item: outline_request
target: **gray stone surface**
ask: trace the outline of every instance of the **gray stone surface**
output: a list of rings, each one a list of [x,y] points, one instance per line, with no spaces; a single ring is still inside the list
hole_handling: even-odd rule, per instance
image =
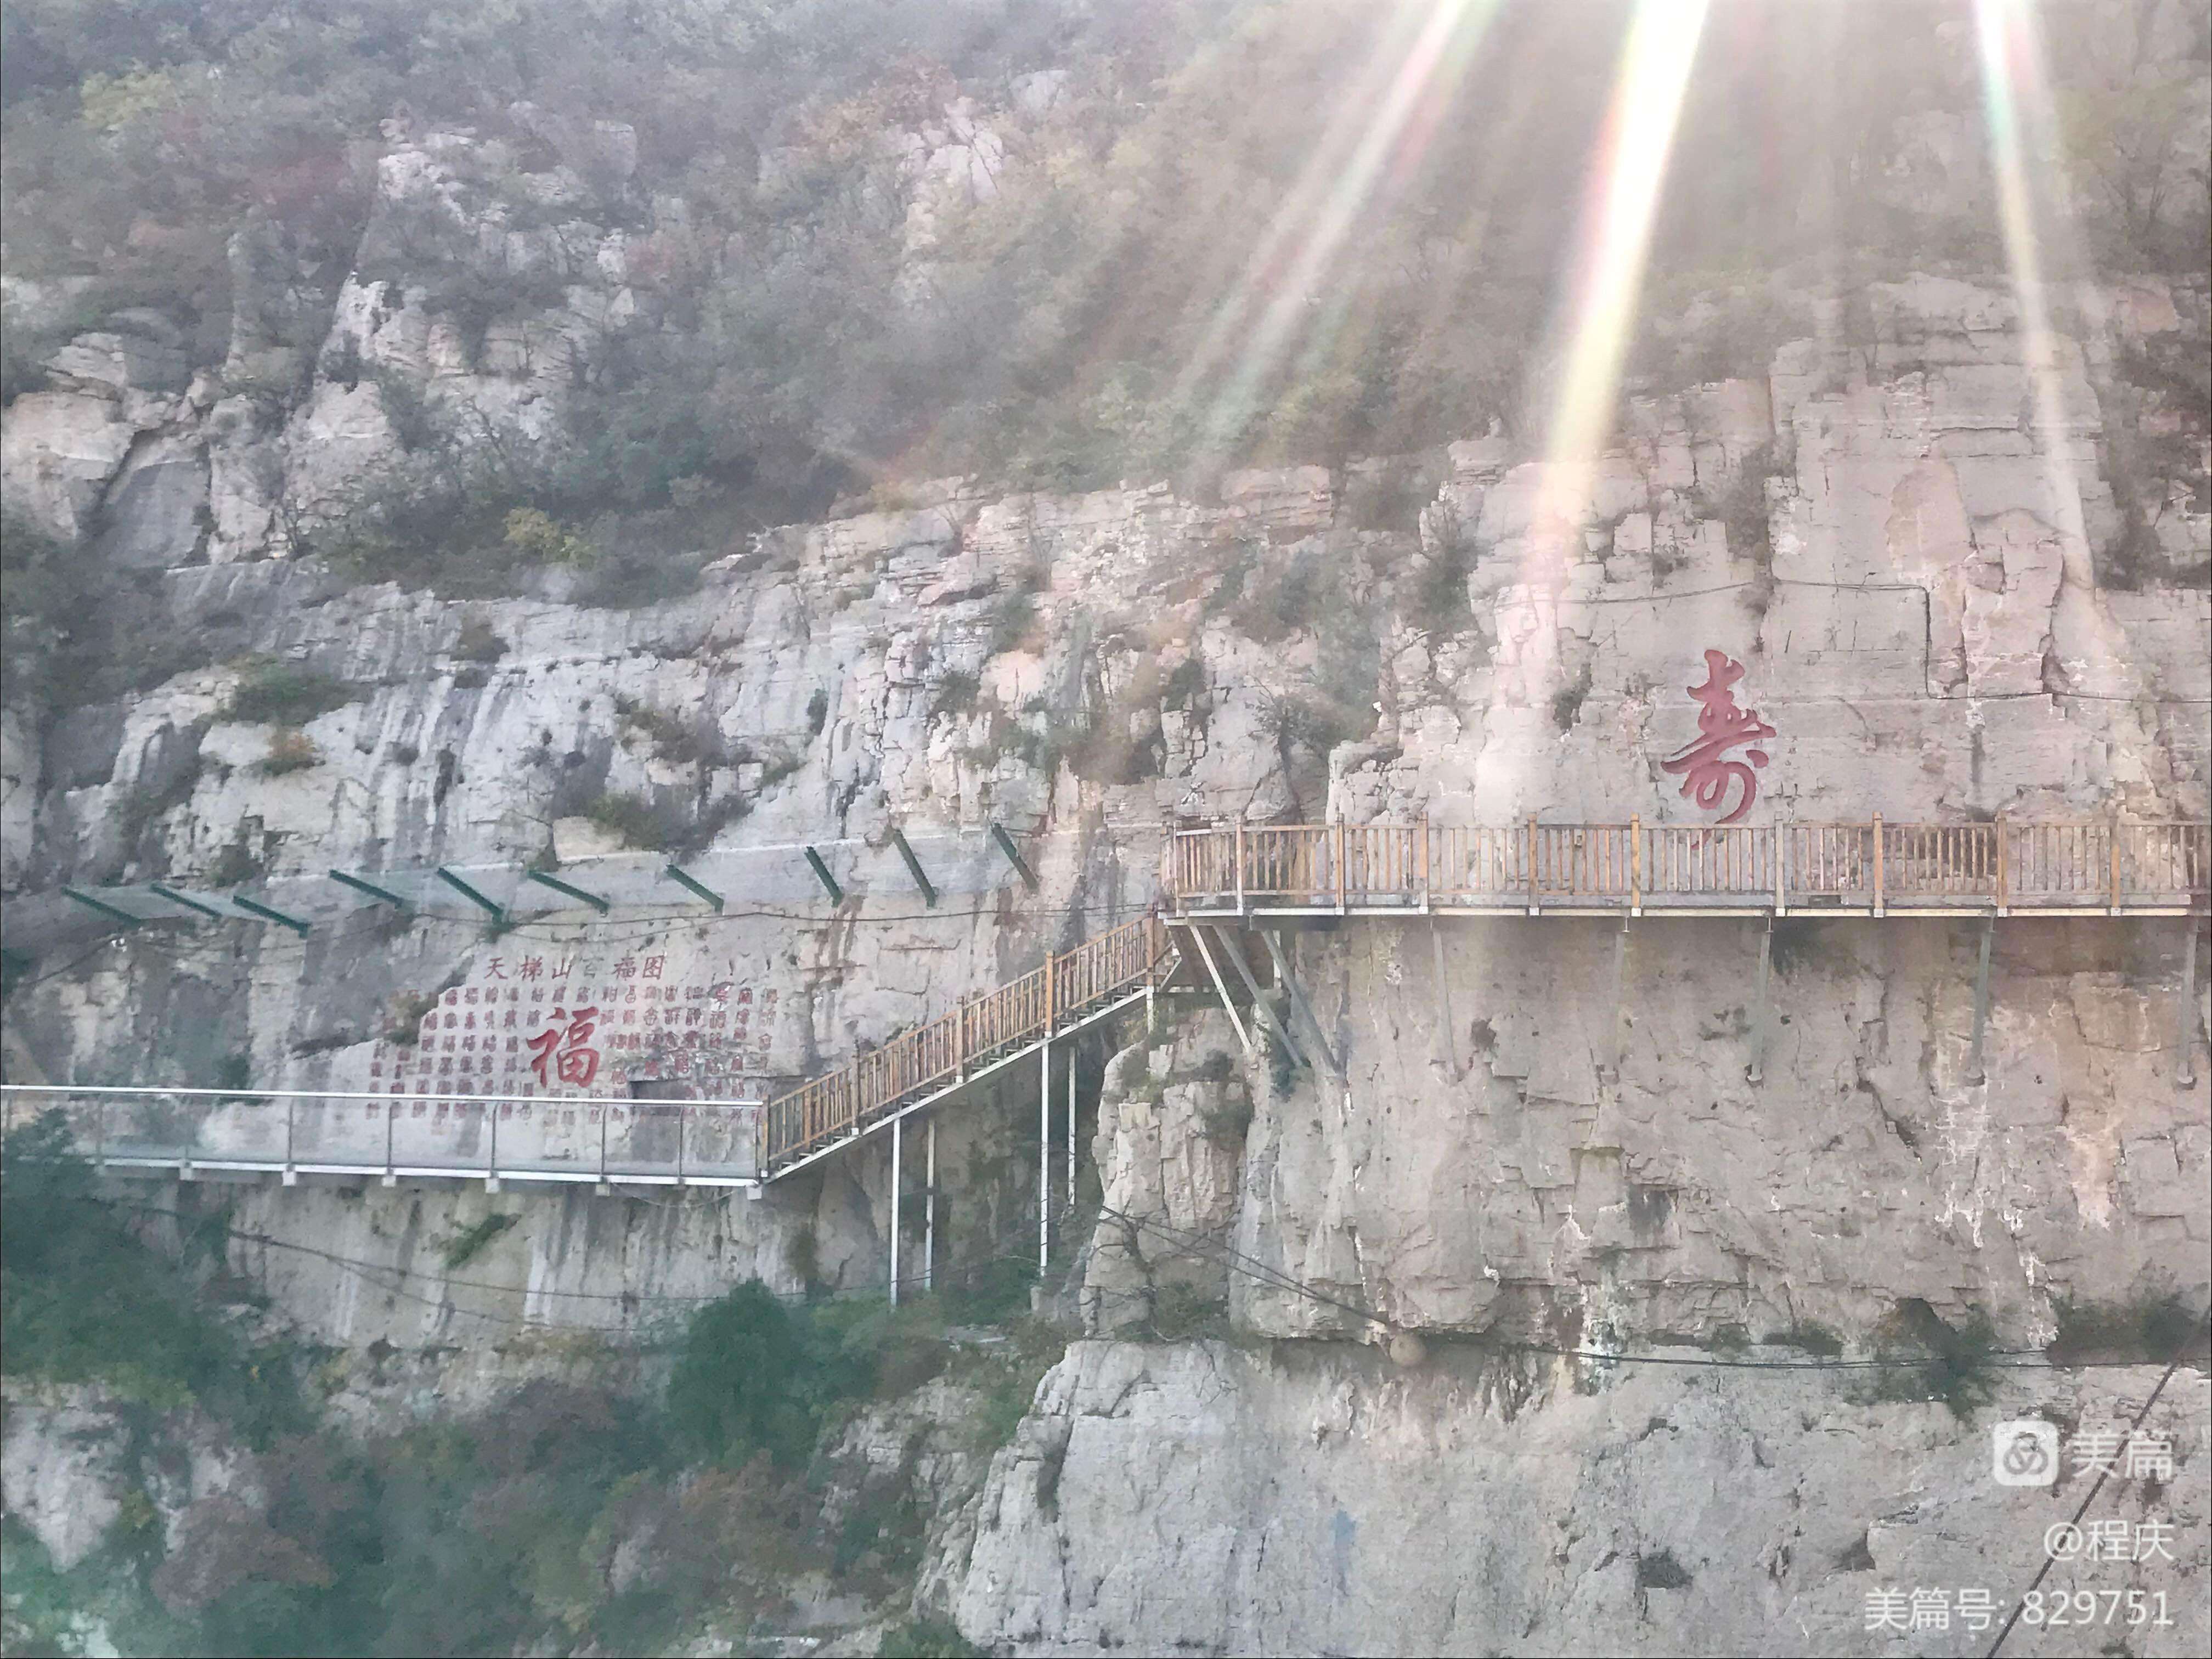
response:
[[[1626,1366],[1587,1370],[1444,1346],[1412,1371],[1344,1346],[1083,1343],[1048,1377],[1015,1444],[999,1455],[977,1506],[970,1564],[955,1607],[966,1638],[997,1651],[1044,1655],[1136,1650],[1203,1653],[1981,1653],[1996,1630],[1869,1631],[1869,1591],[1986,1589],[2001,1621],[2042,1562],[2044,1528],[2070,1516],[2088,1482],[2066,1474],[2057,1491],[1995,1486],[1989,1418],[2038,1417],[2082,1429],[2133,1418],[2160,1376],[2154,1367],[2097,1372],[2006,1371],[1992,1409],[1969,1427],[1939,1404],[1866,1401],[1863,1386],[1832,1375]],[[2049,1588],[2165,1590],[2173,1626],[2126,1632],[2130,1652],[2181,1656],[2207,1644],[2207,1391],[2202,1374],[2184,1370],[2145,1425],[2173,1445],[2173,1480],[2109,1482],[2092,1518],[2170,1522],[2170,1562],[2073,1564],[2053,1573]],[[2021,1626],[2006,1646],[2024,1654],[2084,1652],[2081,1633]]]
[[[1447,921],[1437,924],[1453,1025],[1445,1030],[1433,946],[1421,926],[1369,925],[1295,950],[1306,990],[1347,1062],[1348,1085],[1306,1073],[1286,1096],[1258,1082],[1233,1239],[1244,1254],[1401,1326],[1577,1331],[1613,1340],[1737,1325],[1757,1339],[1811,1323],[1863,1340],[1901,1297],[1921,1297],[1955,1323],[1978,1308],[2023,1346],[2049,1339],[2056,1297],[2110,1304],[2165,1283],[2199,1306],[2212,1294],[2205,1206],[2174,1201],[2208,1185],[2207,1078],[2180,1088],[2175,998],[2145,994],[2145,980],[2179,976],[2180,924],[2147,924],[2128,939],[2075,921],[2018,921],[2003,927],[1992,975],[1986,1081],[1969,1079],[1974,933],[1966,924],[1831,922],[1787,933],[1764,1080],[1747,1080],[1757,938],[1747,922],[1667,919],[1632,928],[1617,1005],[1612,922]],[[1339,1310],[1240,1281],[1239,1318],[1273,1334],[1358,1334],[1359,1322]],[[1218,1183],[1187,1181],[1157,1201],[1171,1215],[1204,1210]]]
[[[353,588],[289,558],[294,534],[410,464],[402,429],[419,414],[484,440],[557,442],[565,392],[617,332],[654,321],[629,231],[592,222],[585,175],[629,176],[637,134],[609,121],[540,134],[562,161],[497,198],[500,146],[394,125],[356,273],[333,293],[300,287],[283,247],[238,240],[229,358],[194,378],[156,318],[119,316],[70,342],[4,416],[0,480],[11,511],[159,580],[163,631],[222,658],[58,720],[14,680],[0,716],[0,880],[12,896],[107,879],[234,884],[316,918],[307,939],[235,923],[142,935],[10,997],[10,1078],[208,1081],[238,1058],[270,1085],[365,1086],[400,1001],[537,948],[661,953],[677,975],[777,987],[767,1068],[786,1079],[830,1066],[1146,904],[1166,817],[1705,822],[1659,763],[1686,744],[1706,647],[1744,662],[1743,700],[1778,728],[1753,821],[2205,815],[2212,522],[2191,499],[2134,500],[2107,452],[2133,413],[2115,365],[2203,328],[2203,285],[2115,276],[2033,350],[2004,277],[1912,275],[1871,288],[1849,328],[1819,283],[1787,298],[1818,323],[1745,378],[1629,398],[1614,446],[1580,477],[1498,428],[1423,457],[1231,472],[1204,502],[1150,479],[1073,497],[923,483],[905,508],[767,531],[712,563],[696,594],[629,612],[578,605],[564,576],[498,603]],[[1610,1351],[1826,1328],[1863,1358],[1909,1299],[2038,1347],[2065,1300],[2207,1293],[2207,1082],[2180,1088],[2174,925],[2008,921],[1993,973],[1987,1080],[1969,1079],[1972,938],[1942,920],[1832,924],[1785,937],[1764,1082],[1746,1079],[1755,944],[1738,921],[1642,923],[1616,994],[1609,927],[1569,921],[1356,924],[1292,945],[1345,1080],[1245,1060],[1220,1014],[1170,998],[1153,1039],[1125,1022],[1088,1146],[1107,1209],[1069,1283],[1093,1333],[1146,1331],[1167,1297],[1240,1342],[1079,1342],[988,1474],[947,1425],[973,1406],[945,1389],[856,1425],[838,1455],[878,1465],[921,1433],[938,1522],[915,1604],[1003,1650],[1966,1652],[1968,1632],[1893,1639],[1863,1629],[1869,1589],[2023,1584],[2052,1495],[1996,1494],[1983,1460],[1996,1411],[2097,1421],[2148,1395],[2149,1372],[2014,1370],[1972,1425],[1831,1376],[1486,1359],[1454,1339],[1469,1329]],[[649,1386],[641,1364],[568,1345],[635,1336],[742,1279],[864,1288],[888,1271],[888,1169],[878,1142],[762,1197],[460,1192],[457,1184],[236,1188],[234,1257],[292,1328],[347,1356],[340,1414],[369,1430],[487,1404],[520,1380],[589,1364]],[[79,1396],[9,1403],[5,1501],[59,1560],[81,1558],[122,1501],[113,1412]],[[943,1115],[949,1261],[1032,1227],[1027,1084]],[[547,856],[619,899],[609,918],[544,903],[495,937],[457,899],[396,922],[332,890],[325,870],[505,872]],[[941,227],[1019,161],[1005,120],[964,101],[902,137],[908,291],[926,288]],[[2205,1649],[2205,1379],[2189,1369],[2160,1407],[2184,1461],[2163,1494],[2124,1485],[2112,1512],[2182,1521],[2179,1559],[2124,1581],[2170,1590],[2183,1623],[2130,1650]],[[1976,132],[1949,116],[1912,125],[1878,190],[1918,211],[1985,212],[1990,181]],[[349,700],[303,722],[315,764],[272,773],[276,728],[227,714],[248,652],[344,680]],[[628,795],[699,841],[734,902],[722,918],[653,884],[654,860],[586,811]],[[532,301],[465,329],[394,252],[409,244],[482,274],[532,278]],[[823,1582],[797,1590],[837,1645],[871,1650],[881,1621]],[[161,1511],[251,1486],[210,1443]],[[2131,514],[2158,554],[2142,588],[2101,579]],[[927,909],[888,845],[894,827],[921,846],[946,896]],[[1023,835],[1041,890],[1023,892],[981,837],[993,821]],[[1377,528],[1359,504],[1401,462],[1422,500]],[[457,1273],[445,1245],[496,1207],[521,1219]],[[854,897],[833,908],[797,859],[823,844]],[[455,657],[468,629],[504,642],[492,661]],[[1034,110],[1061,93],[1032,76],[1012,95]],[[2023,1629],[2010,1651],[2081,1650]],[[1436,603],[1443,561],[1466,605]]]

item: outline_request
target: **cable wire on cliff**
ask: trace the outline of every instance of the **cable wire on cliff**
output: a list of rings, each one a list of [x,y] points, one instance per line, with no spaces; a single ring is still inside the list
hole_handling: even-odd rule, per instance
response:
[[[1421,1333],[1455,1335],[1500,1349],[1596,1362],[1750,1371],[1843,1371],[1923,1367],[1930,1363],[1930,1355],[1790,1360],[1730,1359],[1662,1354],[1640,1354],[1558,1346],[1494,1335],[1457,1322],[1411,1327]],[[1383,1315],[1346,1300],[1219,1243],[1103,1205],[1101,1214],[1162,1238],[1182,1250],[1272,1287],[1341,1310],[1364,1321],[1394,1330],[1402,1328]],[[2146,1362],[2136,1360],[2082,1361],[2062,1365],[2051,1361],[2044,1349],[1990,1349],[1990,1360],[2040,1362],[2002,1365],[2010,1370],[2132,1369]]]
[[[461,1306],[374,1280],[369,1275],[382,1274],[397,1280],[425,1279],[453,1287],[520,1297],[624,1304],[659,1303],[697,1306],[720,1299],[726,1292],[595,1291],[498,1284],[377,1262],[223,1224],[218,1229],[228,1240],[311,1256],[362,1278],[384,1292],[451,1313],[518,1327],[543,1326],[542,1321]],[[1759,1372],[1870,1370],[1924,1366],[1929,1356],[1881,1356],[1858,1359],[1738,1360],[1571,1348],[1492,1335],[1446,1323],[1418,1328],[1423,1332],[1460,1336],[1499,1349],[1591,1361]],[[1198,1256],[1270,1286],[1348,1313],[1365,1322],[1396,1329],[1388,1318],[1236,1251],[1152,1219],[1102,1205],[1098,1214],[1159,1237],[1183,1254]],[[2064,1370],[2137,1368],[2141,1360],[2087,1360],[2059,1364],[2040,1350],[1990,1350],[1990,1359],[2040,1362],[2003,1365],[2008,1370]],[[882,1296],[883,1286],[874,1284],[823,1293],[769,1291],[780,1299],[795,1304]],[[176,1222],[186,1220],[173,1208],[92,1197],[81,1201]],[[1026,1263],[1035,1259],[1026,1250],[988,1256],[945,1273],[968,1275],[1001,1262]],[[1092,1291],[1111,1299],[1149,1301],[1148,1291]],[[902,1288],[921,1286],[921,1274],[902,1276]],[[2166,1372],[2169,1378],[2183,1360],[2179,1353]]]

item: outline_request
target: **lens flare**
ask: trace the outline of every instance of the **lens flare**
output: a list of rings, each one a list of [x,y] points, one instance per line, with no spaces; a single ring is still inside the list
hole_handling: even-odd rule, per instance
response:
[[[1564,313],[1571,331],[1557,398],[1548,422],[1544,477],[1536,507],[1526,573],[1533,581],[1563,576],[1568,542],[1587,509],[1594,464],[1609,437],[1626,349],[1674,129],[1703,30],[1709,0],[1639,0],[1622,52],[1620,68],[1590,173],[1577,247],[1572,296]]]
[[[2051,89],[2031,0],[1975,0],[1976,35],[2001,227],[2031,391],[2035,446],[2043,467],[2046,522],[2057,537],[2063,568],[2057,631],[2075,650],[2061,659],[2062,670],[2076,687],[2091,675],[2103,682],[2127,658],[2117,634],[2093,599],[2095,579],[2078,479],[2080,469],[2094,469],[2094,410],[2068,410],[2062,354],[2071,345],[2053,329],[2045,252],[2055,237],[2070,237]],[[2094,319],[2099,310],[2094,293],[2085,292],[2084,316]],[[2049,182],[2041,191],[2035,187],[2038,173]]]
[[[1596,489],[1597,459],[1610,436],[1624,362],[1674,134],[1704,27],[1708,0],[1638,0],[1620,54],[1614,87],[1589,172],[1567,301],[1559,308],[1553,338],[1565,340],[1564,362],[1547,427],[1545,450],[1521,556],[1519,603],[1499,597],[1498,632],[1511,638],[1522,699],[1515,718],[1534,720],[1560,690],[1559,592]],[[1492,763],[1481,783],[1485,798],[1522,811],[1521,766],[1536,752],[1534,744],[1505,744],[1499,752],[1520,758]]]
[[[1255,409],[1271,375],[1301,336],[1326,335],[1342,317],[1340,305],[1315,316],[1327,289],[1326,276],[1389,167],[1410,167],[1434,125],[1417,118],[1445,99],[1474,54],[1501,0],[1434,0],[1401,10],[1248,262],[1242,277],[1216,308],[1204,337],[1179,376],[1176,401],[1221,375],[1202,426],[1207,445],[1231,445]]]

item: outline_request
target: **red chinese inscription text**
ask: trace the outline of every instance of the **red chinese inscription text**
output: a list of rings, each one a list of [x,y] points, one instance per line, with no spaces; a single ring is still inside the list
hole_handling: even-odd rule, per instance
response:
[[[601,1056],[599,1049],[587,1044],[594,1031],[599,1010],[594,1006],[578,1008],[571,1017],[556,1006],[550,1013],[556,1023],[526,1040],[532,1053],[531,1068],[541,1084],[548,1083],[549,1065],[561,1083],[587,1087],[596,1076]]]
[[[1761,749],[1746,749],[1742,761],[1727,758],[1729,750],[1778,733],[1760,720],[1756,711],[1738,708],[1732,687],[1746,672],[1742,665],[1716,649],[1704,652],[1707,670],[1705,683],[1685,688],[1699,706],[1698,740],[1661,764],[1663,771],[1685,775],[1680,794],[1694,799],[1700,810],[1714,811],[1726,803],[1733,785],[1741,783],[1741,799],[1718,823],[1730,824],[1744,817],[1757,798],[1756,768],[1765,768],[1770,757]]]

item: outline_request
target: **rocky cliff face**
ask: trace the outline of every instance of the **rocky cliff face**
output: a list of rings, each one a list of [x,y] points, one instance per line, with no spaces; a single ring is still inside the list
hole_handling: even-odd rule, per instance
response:
[[[70,722],[41,772],[22,879],[201,874],[242,840],[273,899],[309,906],[319,869],[561,859],[578,880],[630,867],[587,802],[630,792],[694,827],[755,916],[716,923],[635,902],[603,921],[538,914],[526,937],[581,947],[636,939],[786,989],[776,1069],[827,1064],[1149,900],[1168,816],[1691,817],[1656,763],[1685,730],[1691,648],[1731,652],[1778,737],[1761,802],[1800,817],[2203,811],[2203,592],[2097,586],[2094,550],[2113,516],[2085,357],[2061,381],[2080,428],[2068,458],[2036,453],[2016,415],[2032,389],[2000,295],[1933,281],[1900,286],[1876,361],[1806,342],[1770,377],[1643,405],[1585,506],[1581,561],[1534,580],[1525,543],[1543,469],[1492,438],[1424,462],[1417,526],[1359,524],[1360,471],[1236,476],[1211,506],[1154,490],[988,501],[947,486],[922,507],[769,536],[685,599],[635,612],[353,590],[285,562],[181,569],[163,577],[181,617],[342,681],[354,698],[306,722],[318,765],[269,776],[270,729],[225,715],[240,670],[215,665]],[[2180,1088],[2177,927],[2016,921],[1998,936],[1988,1080],[1966,1077],[1973,938],[1945,921],[1802,923],[1784,941],[1765,1080],[1745,1079],[1755,942],[1740,922],[1653,920],[1631,931],[1616,986],[1610,923],[1364,923],[1293,939],[1291,956],[1346,1075],[1237,1066],[1225,1021],[1193,1008],[1109,1068],[1091,1146],[1105,1204],[1076,1298],[1100,1330],[1161,1329],[1163,1297],[1225,1304],[1237,1330],[1285,1340],[1480,1331],[1609,1351],[1734,1333],[1789,1355],[1813,1331],[1863,1355],[1908,1297],[1954,1322],[1986,1310],[2008,1346],[2047,1341],[2060,1301],[2114,1302],[2165,1285],[2204,1299],[2205,1083]],[[933,1592],[975,1639],[1046,1651],[1174,1639],[1206,1649],[1685,1643],[1719,1627],[1851,1650],[1866,1583],[2021,1554],[1970,1498],[1972,1446],[1934,1407],[1838,1404],[1833,1381],[1470,1372],[1451,1358],[1401,1377],[1355,1346],[1248,1353],[1190,1344],[1079,1346],[982,1490]],[[708,1293],[742,1276],[860,1285],[884,1272],[884,1158],[866,1150],[761,1200],[502,1199],[526,1218],[459,1276],[436,1253],[491,1203],[453,1193],[252,1191],[234,1212],[245,1230],[419,1276],[349,1276],[278,1245],[240,1258],[306,1327],[340,1343],[480,1342],[501,1323],[626,1325],[624,1292]],[[349,911],[296,946],[258,936],[127,944],[15,996],[10,1041],[49,1077],[177,1076],[243,1051],[257,1075],[308,1087],[362,1083],[389,1000],[515,951],[454,913],[397,926]],[[1012,1108],[946,1114],[950,1203],[1021,1228]],[[1746,1537],[1663,1525],[1739,1441],[1772,1493],[1734,1498]],[[919,908],[880,842],[899,823],[949,860],[944,913]],[[1026,897],[972,853],[990,818],[1030,830],[1043,891]],[[1144,1473],[1085,1425],[1176,1468],[1187,1437],[1270,1490]],[[1568,1552],[1498,1527],[1495,1491],[1526,1513],[1529,1483],[1554,1489]],[[836,842],[852,900],[807,902],[792,843]],[[1401,1435],[1435,1493],[1371,1486]],[[1441,579],[1464,591],[1465,623],[1443,630],[1419,606]],[[1747,547],[1726,503],[1750,495],[1769,545]],[[472,624],[504,642],[489,663],[455,657]],[[1777,1544],[1785,1514],[1819,1512],[1818,1537]],[[1862,1476],[1877,1445],[1895,1500],[1872,1501]],[[1684,1583],[1638,1571],[1668,1550]],[[447,1281],[527,1284],[515,1298]]]
[[[2033,349],[2002,279],[1903,275],[1844,308],[1808,287],[1799,331],[1759,374],[1630,400],[1617,447],[1576,474],[1499,431],[1420,454],[1057,496],[942,480],[883,510],[702,547],[695,592],[619,609],[556,568],[523,597],[469,599],[349,581],[296,553],[370,478],[412,477],[411,422],[432,420],[483,447],[549,440],[568,389],[656,304],[652,272],[687,235],[684,203],[655,199],[647,228],[593,223],[578,168],[624,174],[635,145],[610,123],[514,197],[489,140],[395,130],[375,165],[379,206],[355,272],[325,293],[263,246],[234,250],[241,301],[222,375],[191,377],[152,313],[79,337],[6,414],[9,503],[137,580],[150,607],[143,684],[80,697],[12,682],[0,736],[10,939],[40,960],[7,1003],[13,1078],[380,1088],[413,1002],[532,952],[662,957],[670,977],[775,993],[744,1072],[770,1081],[816,1072],[1147,905],[1172,819],[1704,822],[1659,763],[1685,742],[1705,649],[1743,662],[1742,697],[1778,729],[1757,813],[1810,820],[2206,815],[2212,516],[2113,461],[2145,433],[2203,443],[2202,416],[2142,368],[2212,335],[2205,288],[2149,277],[2099,288]],[[2023,1584],[2050,1498],[1988,1487],[1986,1428],[1830,1376],[1501,1356],[1474,1335],[1607,1353],[1875,1355],[1902,1306],[2039,1349],[2064,1304],[2207,1295],[2208,1066],[2185,1063],[2180,922],[2008,921],[1997,933],[1987,1079],[1968,1075],[1974,938],[1943,920],[1799,924],[1778,939],[1777,1030],[1759,1083],[1746,1079],[1755,942],[1738,921],[1652,919],[1630,932],[1573,920],[1352,923],[1288,941],[1343,1074],[1244,1062],[1220,1016],[1180,1000],[1080,1078],[1101,1211],[1087,1240],[1060,1238],[1068,1304],[1088,1324],[1006,1452],[931,1465],[939,1523],[920,1595],[976,1642],[1022,1651],[1894,1650],[1861,1618],[1869,1588]],[[483,1196],[436,1184],[236,1190],[234,1257],[301,1331],[349,1351],[424,1355],[420,1401],[487,1399],[530,1368],[499,1331],[640,1333],[657,1297],[878,1283],[888,1268],[886,1156],[872,1146],[754,1197]],[[1032,1234],[1028,1084],[943,1113],[947,1258],[977,1261]],[[2189,1541],[2157,1580],[2184,1620],[2143,1651],[2204,1645],[2204,1382],[2185,1370],[2158,1407],[2177,1471],[2112,1512],[2171,1516]],[[149,878],[246,890],[315,921],[305,940],[235,924],[151,928],[103,945],[53,890]],[[602,918],[541,898],[495,933],[457,900],[386,917],[324,876],[456,866],[505,884],[552,864],[617,900]],[[100,1511],[75,1418],[10,1408],[9,1507],[61,1560]],[[2004,1372],[1998,1413],[2086,1424],[2131,1415],[2156,1371]],[[988,191],[1003,145],[972,106],[915,139],[909,165],[949,206]],[[530,308],[471,319],[461,277],[478,266],[538,280]],[[732,901],[718,919],[653,883],[678,849]],[[274,659],[324,688],[309,707],[241,698]],[[457,1273],[444,1249],[495,1208],[522,1218]],[[1023,890],[982,836],[995,821],[1024,836],[1039,890]],[[924,907],[888,843],[902,829],[945,896]],[[289,383],[301,316],[321,335],[295,399],[240,388]],[[827,902],[799,855],[821,847],[850,896]],[[935,209],[909,219],[915,261],[936,245]],[[847,1450],[896,1462],[896,1425]],[[229,1490],[197,1470],[172,1508]]]
[[[1332,1346],[1079,1344],[1046,1383],[1018,1444],[999,1456],[982,1499],[958,1617],[974,1640],[1028,1653],[1086,1653],[1152,1644],[1165,1631],[1198,1652],[1252,1652],[1898,1651],[1896,1632],[1867,1626],[1867,1591],[1893,1586],[1982,1589],[2004,1611],[2043,1561],[2041,1527],[2059,1510],[2050,1492],[2000,1489],[1990,1481],[1986,1435],[1966,1437],[1941,1406],[1856,1401],[1831,1379],[1714,1383],[1711,1373],[1631,1367],[1594,1384],[1439,1349],[1413,1374]],[[2008,1380],[2007,1411],[2087,1424],[2133,1414],[2159,1378],[2147,1369]],[[2192,1473],[2152,1495],[2125,1489],[2097,1510],[2133,1522],[2154,1510],[2185,1528],[2203,1510],[2203,1379],[2191,1376],[2185,1394],[2164,1395],[2152,1419],[2185,1454]],[[2155,1580],[2175,1593],[2176,1627],[2137,1634],[2145,1651],[2181,1653],[2196,1639],[2205,1565],[2201,1545],[2179,1547]],[[1994,1632],[1957,1626],[1905,1638],[1915,1653],[1978,1651]],[[2025,1651],[2074,1651],[2057,1632],[2027,1629]]]

